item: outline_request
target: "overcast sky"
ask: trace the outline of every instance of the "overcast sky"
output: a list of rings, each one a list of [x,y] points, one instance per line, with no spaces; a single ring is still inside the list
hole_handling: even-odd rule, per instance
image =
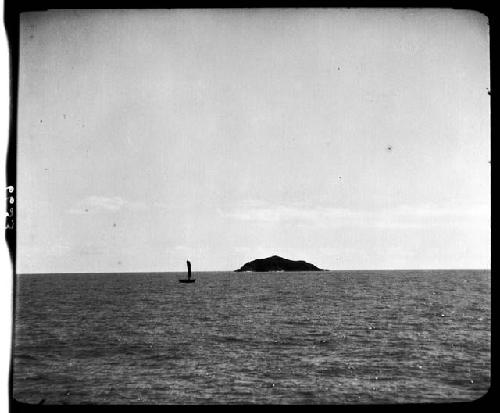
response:
[[[277,254],[290,259],[302,259],[327,269],[490,268],[490,161],[489,31],[487,17],[473,11],[427,10],[269,10],[57,11],[23,14],[21,19],[18,139],[17,272],[184,271],[186,258],[192,261],[194,270],[233,270],[251,260]]]

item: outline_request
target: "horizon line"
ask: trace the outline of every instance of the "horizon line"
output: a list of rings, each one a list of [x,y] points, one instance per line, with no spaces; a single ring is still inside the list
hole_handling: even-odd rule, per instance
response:
[[[364,271],[445,271],[491,271],[491,268],[424,268],[420,269],[410,268],[399,268],[397,269],[338,269],[334,270],[326,269],[322,269],[319,271],[280,271],[289,273],[300,272],[342,272],[351,271],[355,272]],[[71,275],[108,274],[164,274],[187,273],[186,269],[177,271],[129,271],[121,272],[117,271],[93,272],[17,272],[14,275]],[[192,273],[203,273],[226,272],[238,272],[235,270],[200,270],[198,271],[192,271]],[[275,273],[278,271],[237,271],[240,273]]]

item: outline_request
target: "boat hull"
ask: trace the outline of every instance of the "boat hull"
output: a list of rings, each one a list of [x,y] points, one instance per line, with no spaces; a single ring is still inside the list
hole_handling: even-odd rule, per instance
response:
[[[195,279],[180,279],[179,282],[184,283],[194,283],[195,281]]]

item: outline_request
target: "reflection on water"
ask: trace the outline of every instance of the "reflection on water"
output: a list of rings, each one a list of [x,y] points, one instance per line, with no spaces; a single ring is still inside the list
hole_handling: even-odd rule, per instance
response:
[[[14,398],[22,402],[56,404],[272,403],[386,403],[473,400],[486,393],[490,383],[490,271],[336,271],[320,273],[195,273],[196,284],[181,284],[177,280],[186,274],[47,274],[18,276],[15,321]]]

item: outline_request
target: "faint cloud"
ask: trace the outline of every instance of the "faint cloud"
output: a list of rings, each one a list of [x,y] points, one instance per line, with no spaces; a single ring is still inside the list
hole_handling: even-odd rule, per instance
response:
[[[58,244],[60,245],[55,244],[57,245],[52,245],[48,247],[47,254],[53,256],[62,256],[66,254],[71,250],[71,246],[64,244]]]
[[[446,207],[433,205],[397,206],[393,208],[376,210],[353,210],[345,208],[270,205],[259,201],[251,202],[246,201],[236,207],[225,210],[218,209],[219,215],[224,218],[257,223],[281,223],[290,222],[318,227],[353,227],[376,228],[424,228],[430,226],[475,226],[488,224],[490,215],[490,207],[483,205],[477,205]]]
[[[330,220],[335,219],[352,218],[360,214],[344,208],[331,208],[317,207],[295,206],[271,205],[258,201],[246,201],[237,207],[227,210],[218,210],[220,216],[227,218],[248,221],[274,222],[287,221],[295,221],[314,222],[320,220]]]
[[[104,255],[104,251],[102,246],[100,245],[89,244],[85,244],[80,246],[79,247],[77,253],[80,255],[88,256],[103,255]]]
[[[147,208],[147,206],[144,202],[138,201],[127,201],[120,197],[89,196],[79,202],[68,211],[70,214],[89,214],[107,212],[115,212],[125,208],[136,210],[142,210]]]
[[[57,243],[51,244],[47,244],[41,243],[36,245],[28,245],[23,248],[23,256],[30,258],[42,255],[45,257],[60,257],[65,255],[69,253],[72,249],[71,245]]]

